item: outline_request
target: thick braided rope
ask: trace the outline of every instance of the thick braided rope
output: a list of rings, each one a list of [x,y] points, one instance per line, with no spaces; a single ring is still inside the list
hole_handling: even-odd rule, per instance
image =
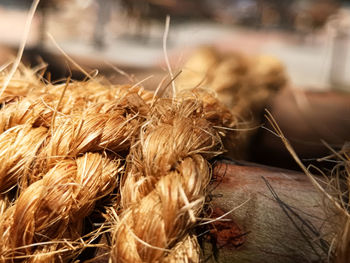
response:
[[[31,173],[32,165],[36,158],[38,152],[44,143],[47,137],[47,128],[43,127],[33,128],[29,125],[21,125],[10,129],[0,135],[0,195],[1,195],[16,185],[21,178]]]
[[[94,113],[58,118],[57,119],[55,128],[50,130],[42,126],[35,128],[30,125],[18,125],[8,130],[0,135],[0,140],[1,158],[2,164],[0,168],[0,192],[2,193],[8,190],[16,184],[23,176],[26,181],[29,173],[32,177],[36,174],[34,171],[45,172],[57,163],[57,161],[70,157],[74,157],[86,152],[95,151],[108,150],[119,153],[129,148],[130,142],[135,134],[139,126],[139,119],[135,118],[135,114],[127,114],[122,108],[120,110],[107,113]]]
[[[62,90],[66,84],[57,84],[47,83],[47,81],[43,80],[38,71],[42,69],[32,69],[21,65],[9,83],[7,88],[0,98],[0,103],[8,103],[24,97],[38,98],[44,95],[50,94],[58,98],[62,95]],[[96,78],[88,81],[75,81],[68,84],[67,93],[70,95],[65,97],[66,102],[70,102],[76,98],[96,102],[106,102],[115,98],[120,98],[123,94],[131,92],[137,92],[146,102],[152,99],[153,94],[144,90],[141,86],[119,85],[113,85],[101,77]],[[0,85],[2,85],[6,78],[8,73],[7,70],[0,70]],[[73,106],[72,103],[62,103],[68,107]]]
[[[138,133],[141,122],[144,118],[140,113],[142,106],[147,110],[147,106],[138,95],[129,95],[140,103],[136,105],[129,104],[119,104],[119,99],[105,104],[98,104],[89,108],[78,114],[68,117],[58,117],[56,120],[56,125],[50,134],[50,138],[45,146],[41,151],[39,158],[44,160],[45,166],[49,167],[59,159],[67,157],[73,157],[85,152],[94,152],[103,150],[107,150],[113,153],[121,154],[124,150],[128,152],[131,142]],[[49,156],[52,158],[45,158]]]
[[[89,82],[78,83],[69,84],[64,95],[61,99],[62,93],[65,87],[62,85],[55,86],[50,84],[46,89],[41,88],[38,92],[34,92],[29,95],[17,97],[13,95],[11,102],[5,103],[0,112],[0,133],[14,126],[22,124],[30,124],[34,126],[44,126],[48,127],[51,123],[56,108],[58,104],[56,116],[67,115],[81,112],[87,108],[96,105],[102,105],[106,103],[110,105],[111,101],[119,100],[126,104],[130,102],[132,104],[139,103],[138,97],[144,102],[150,102],[152,98],[152,94],[139,87],[121,86],[113,86],[93,85]],[[58,105],[60,98],[62,103]]]
[[[6,192],[18,183],[22,188],[34,181],[59,161],[67,157],[74,157],[85,152],[107,150],[120,154],[124,151],[128,151],[131,141],[138,131],[140,121],[148,111],[148,106],[138,94],[139,90],[129,91],[124,87],[117,92],[118,88],[114,88],[113,95],[114,99],[107,102],[92,103],[92,97],[85,108],[73,109],[80,112],[75,113],[67,107],[60,107],[62,111],[56,114],[54,128],[52,122],[54,102],[51,95],[46,95],[37,99],[31,104],[32,99],[28,97],[8,105],[0,112],[0,126],[3,132],[0,136],[0,145],[2,166],[0,168],[0,193]],[[24,179],[24,184],[18,182]],[[111,90],[105,87],[108,92]],[[31,178],[27,177],[29,173]]]
[[[30,69],[21,65],[20,65],[18,69],[12,78],[7,87],[3,93],[0,97],[0,103],[11,101],[19,97],[23,97],[28,95],[32,90],[37,90],[43,87],[42,83],[39,78],[35,69]],[[8,70],[0,70],[0,85],[2,85],[7,78]]]
[[[196,238],[191,231],[201,213],[206,193],[206,186],[210,179],[210,170],[207,160],[223,151],[221,136],[225,136],[225,131],[217,126],[236,127],[234,119],[227,109],[208,93],[198,90],[187,94],[185,99],[175,101],[164,99],[159,99],[151,103],[152,95],[136,87],[122,86],[111,86],[107,87],[91,81],[82,83],[72,83],[67,86],[65,95],[61,97],[66,85],[29,85],[28,90],[22,89],[19,93],[7,94],[5,99],[0,98],[5,103],[0,112],[0,126],[4,147],[10,147],[6,139],[18,145],[13,151],[23,144],[23,153],[19,153],[17,159],[9,163],[7,171],[11,171],[10,176],[4,171],[4,192],[17,184],[22,189],[14,205],[6,200],[6,195],[1,195],[0,231],[3,235],[0,244],[1,259],[30,256],[28,262],[65,261],[73,257],[75,253],[64,253],[66,247],[59,242],[64,239],[74,241],[81,237],[82,219],[90,213],[94,206],[94,187],[103,187],[104,182],[93,180],[93,175],[87,177],[95,183],[87,184],[84,191],[79,186],[84,180],[78,177],[73,167],[78,167],[78,157],[87,152],[101,152],[108,151],[111,156],[124,157],[130,152],[127,158],[128,167],[121,189],[122,213],[113,235],[112,260],[120,262],[162,261],[167,262],[182,261],[199,262],[199,248]],[[27,174],[30,178],[25,178],[26,184],[18,183]],[[37,136],[33,132],[41,132],[42,136]],[[27,141],[20,139],[26,135]],[[44,245],[38,243],[52,241]],[[29,147],[34,143],[35,148]]]
[[[44,175],[42,179],[30,185],[19,197],[11,208],[7,209],[3,216],[0,217],[0,232],[2,235],[0,242],[0,255],[4,261],[8,258],[13,259],[18,256],[23,257],[27,256],[34,257],[31,262],[51,262],[59,256],[55,254],[43,255],[40,253],[58,250],[63,245],[54,241],[61,241],[64,239],[68,241],[73,241],[80,238],[82,229],[83,219],[91,213],[95,205],[96,201],[109,194],[115,189],[117,182],[117,176],[121,169],[119,162],[111,160],[97,153],[88,153],[77,159],[67,159],[59,163],[46,174]],[[43,242],[50,242],[44,246]]]
[[[63,239],[69,242],[79,241],[77,246],[82,248],[81,237],[83,218],[90,214],[94,206],[94,202],[115,189],[116,178],[109,178],[114,184],[106,182],[106,176],[102,176],[93,167],[96,163],[94,156],[99,154],[85,154],[84,171],[94,169],[90,174],[86,174],[86,182],[79,174],[82,158],[78,158],[75,165],[73,159],[87,152],[108,152],[114,158],[125,157],[129,150],[131,142],[138,133],[140,123],[148,113],[152,94],[138,87],[103,85],[93,82],[79,82],[69,84],[63,97],[64,85],[38,85],[27,90],[23,89],[17,94],[7,95],[0,111],[0,150],[4,152],[0,174],[1,197],[0,204],[0,220],[2,239],[0,243],[0,260],[24,259],[28,262],[41,262],[66,261],[75,256],[73,252],[66,254],[67,250],[76,250],[61,243]],[[16,186],[19,197],[12,206],[5,192]],[[115,168],[103,162],[107,175],[113,175]],[[108,186],[108,193],[102,190]],[[84,187],[76,186],[83,183]]]
[[[159,100],[151,113],[150,118],[141,132],[140,142],[131,152],[129,156],[129,166],[126,177],[121,189],[121,202],[123,211],[118,219],[113,236],[113,244],[111,255],[113,262],[199,262],[199,247],[194,236],[189,234],[191,229],[195,224],[205,201],[206,187],[210,180],[210,170],[207,160],[222,152],[223,147],[219,133],[212,127],[216,124],[222,124],[223,119],[216,119],[207,102],[193,98],[178,101],[168,100]],[[209,94],[201,93],[202,99]],[[206,117],[214,121],[218,123],[208,121]]]

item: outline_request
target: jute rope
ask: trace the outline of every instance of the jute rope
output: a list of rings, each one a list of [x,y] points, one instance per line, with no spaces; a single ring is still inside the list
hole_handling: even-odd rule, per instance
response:
[[[130,153],[126,177],[121,189],[121,200],[123,211],[117,221],[116,228],[113,234],[112,258],[114,262],[199,262],[198,247],[195,236],[189,234],[198,220],[205,200],[207,186],[210,180],[210,166],[206,161],[223,152],[223,145],[219,133],[212,127],[219,124],[208,121],[205,117],[212,117],[206,109],[203,102],[195,99],[181,99],[179,100],[162,100],[153,108],[147,122],[141,130],[140,142]],[[222,122],[218,117],[217,121]]]
[[[20,75],[8,85],[13,88],[1,98],[2,106],[0,113],[0,169],[0,259],[5,262],[68,262],[77,257],[87,244],[99,234],[85,232],[84,221],[94,211],[96,202],[106,199],[112,202],[105,227],[112,234],[111,259],[115,262],[200,262],[200,249],[193,229],[201,219],[203,206],[206,201],[207,189],[211,176],[210,159],[224,152],[227,141],[235,142],[239,139],[238,132],[232,131],[240,126],[238,119],[211,93],[201,89],[180,92],[175,99],[161,98],[139,87],[108,85],[97,81],[77,82],[55,85],[32,80],[34,84],[23,86],[19,85]],[[16,95],[16,84],[19,90]]]
[[[27,256],[34,262],[48,262],[56,260],[56,254],[40,255],[43,249],[46,253],[54,252],[61,246],[53,241],[67,239],[72,240],[79,239],[81,235],[82,229],[83,219],[91,213],[94,207],[95,202],[113,191],[116,186],[117,180],[117,175],[120,171],[119,163],[108,159],[99,154],[88,153],[77,159],[67,159],[60,162],[45,174],[43,178],[32,184],[28,188],[24,190],[11,208],[7,209],[1,218],[0,225],[2,236],[0,243],[1,254],[3,259]],[[54,243],[43,246],[35,245],[50,241]]]

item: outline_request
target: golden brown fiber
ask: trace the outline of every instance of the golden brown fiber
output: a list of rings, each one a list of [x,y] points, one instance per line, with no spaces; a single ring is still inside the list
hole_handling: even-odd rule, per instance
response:
[[[200,262],[200,249],[193,229],[201,218],[203,206],[206,201],[206,189],[211,177],[211,168],[208,161],[225,151],[225,142],[228,137],[232,141],[238,141],[238,132],[231,131],[239,127],[239,118],[233,115],[212,93],[200,88],[188,91],[183,90],[176,95],[176,99],[160,98],[140,87],[108,85],[102,84],[97,80],[59,84],[44,83],[34,78],[33,83],[22,87],[18,76],[8,84],[12,91],[5,90],[0,111],[0,150],[3,154],[0,176],[1,199],[0,204],[0,261],[37,262],[69,262],[77,257],[86,246],[90,236],[95,238],[95,233],[85,233],[84,221],[95,209],[96,201],[113,200],[113,208],[108,209],[115,219],[107,223],[112,236],[111,259],[116,262]]]
[[[223,147],[220,135],[213,126],[221,124],[223,120],[219,118],[214,118],[207,110],[202,100],[187,98],[180,100],[160,99],[151,111],[148,122],[144,125],[141,131],[139,144],[131,152],[128,158],[128,167],[126,177],[121,188],[121,201],[123,212],[117,220],[116,228],[113,237],[112,260],[116,262],[199,262],[199,253],[195,235],[188,235],[200,216],[206,195],[206,187],[210,180],[210,167],[207,160],[223,152]],[[204,117],[212,120],[220,123],[212,123]]]
[[[83,219],[91,213],[94,207],[96,201],[111,193],[116,186],[117,182],[117,176],[120,171],[119,163],[108,159],[99,154],[89,153],[75,160],[71,159],[67,159],[59,163],[46,174],[44,175],[42,179],[30,185],[19,197],[13,206],[8,209],[0,219],[1,233],[2,233],[0,250],[2,259],[14,259],[17,257],[37,257],[46,259],[40,262],[47,262],[48,257],[41,255],[44,252],[48,253],[53,251],[47,251],[47,247],[57,249],[66,245],[59,243],[64,240],[71,241],[79,240],[81,236]],[[49,254],[51,261],[61,255],[54,254]],[[37,258],[32,262],[39,262]]]

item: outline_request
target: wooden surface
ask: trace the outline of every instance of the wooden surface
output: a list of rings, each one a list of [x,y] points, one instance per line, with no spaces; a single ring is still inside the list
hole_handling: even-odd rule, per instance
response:
[[[214,181],[211,186],[214,190],[210,193],[213,197],[211,204],[213,210],[225,213],[236,208],[227,218],[233,220],[224,227],[218,223],[216,235],[218,240],[217,245],[219,249],[217,255],[218,262],[279,262],[283,263],[294,262],[320,262],[327,257],[328,249],[327,243],[331,240],[332,226],[325,222],[329,215],[325,213],[324,207],[328,205],[322,196],[314,188],[304,174],[252,164],[238,165],[227,162],[221,162],[214,167]],[[214,261],[212,246],[207,240],[205,253],[209,263]],[[245,202],[241,207],[238,206]]]

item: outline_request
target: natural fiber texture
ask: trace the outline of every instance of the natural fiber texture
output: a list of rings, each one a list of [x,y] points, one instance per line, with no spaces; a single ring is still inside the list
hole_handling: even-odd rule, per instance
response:
[[[46,174],[44,175],[42,179],[30,185],[19,197],[11,208],[7,209],[0,221],[0,227],[2,235],[0,243],[0,249],[2,258],[13,258],[27,256],[34,257],[31,262],[39,262],[38,258],[43,258],[42,262],[52,261],[57,255],[44,256],[40,255],[43,249],[46,253],[56,251],[47,251],[47,247],[41,243],[46,242],[53,241],[53,245],[49,243],[48,247],[56,249],[63,245],[55,244],[55,240],[60,240],[64,239],[70,241],[78,240],[81,236],[83,219],[92,212],[95,202],[113,191],[116,186],[117,180],[116,176],[120,170],[118,163],[105,158],[98,154],[89,153],[75,160],[67,159],[59,163]]]
[[[0,217],[1,217],[10,205],[10,202],[8,197],[4,195],[1,195],[0,200]]]
[[[33,128],[27,125],[20,125],[12,128],[1,134],[0,135],[0,160],[1,164],[0,169],[0,193],[3,193],[9,190],[16,185],[21,178],[27,176],[31,173],[31,167],[36,158],[37,153],[47,137],[47,128],[43,127]]]
[[[343,209],[343,213],[337,213],[337,218],[334,222],[338,231],[335,240],[335,247],[334,251],[329,252],[334,252],[334,262],[339,263],[344,263],[349,261],[350,255],[350,213],[349,204],[350,182],[350,149],[349,144],[345,144],[342,150],[335,155],[332,159],[337,163],[334,167],[332,171],[330,183],[330,189],[337,200]]]
[[[98,231],[89,233],[84,227],[85,221],[94,212],[96,201],[112,203],[107,218],[112,237],[111,259],[117,262],[200,262],[200,248],[193,230],[201,216],[203,205],[206,201],[206,189],[211,177],[211,170],[208,160],[224,152],[226,147],[239,140],[239,133],[232,130],[240,127],[239,118],[231,113],[213,94],[199,88],[189,91],[183,90],[176,95],[176,99],[160,98],[140,87],[103,84],[103,80],[95,79],[83,82],[69,82],[61,84],[44,83],[30,70],[21,67],[0,99],[3,105],[0,111],[0,148],[2,165],[0,171],[0,260],[6,262],[68,262],[76,258],[88,243],[99,236]],[[122,178],[118,187],[120,174]]]
[[[199,87],[214,92],[220,103],[228,107],[235,116],[241,120],[239,126],[234,128],[244,131],[240,136],[239,141],[231,138],[225,141],[225,146],[228,151],[225,155],[237,159],[243,159],[246,157],[249,145],[252,137],[261,123],[264,109],[276,93],[287,85],[287,77],[282,63],[274,57],[262,55],[249,56],[238,52],[230,52],[222,53],[211,47],[202,47],[195,51],[189,58],[183,67],[182,72],[176,80],[176,83],[179,90],[186,90],[193,87]],[[229,143],[233,141],[234,145]]]
[[[133,111],[133,104],[125,105],[118,104],[119,101],[113,101],[106,104],[98,104],[93,107],[88,108],[79,114],[71,115],[68,117],[57,117],[54,129],[52,129],[50,139],[47,143],[39,156],[42,159],[49,155],[55,157],[46,160],[47,163],[52,163],[57,159],[76,156],[85,152],[93,152],[103,150],[107,150],[116,153],[130,149],[131,140],[137,135],[135,133],[139,128],[142,117],[139,111]],[[142,101],[141,107],[147,108],[147,105]]]
[[[3,165],[0,170],[0,192],[7,191],[23,178],[24,182],[18,183],[23,187],[29,182],[34,182],[40,174],[47,172],[57,161],[69,157],[74,157],[85,152],[92,151],[109,150],[115,153],[129,149],[131,140],[134,134],[139,128],[140,120],[144,118],[143,114],[147,113],[149,101],[152,97],[150,93],[137,87],[105,85],[91,82],[76,82],[64,85],[41,84],[34,87],[28,85],[32,91],[25,92],[23,88],[19,89],[20,96],[15,95],[5,104],[0,112],[0,131],[4,133],[0,134],[0,143],[2,151]]]
[[[28,123],[34,127],[41,126],[50,127],[53,117],[68,115],[76,113],[80,113],[90,107],[94,107],[94,111],[100,112],[104,110],[106,112],[106,107],[112,107],[117,108],[115,101],[125,107],[128,107],[137,112],[137,107],[146,107],[146,103],[150,102],[152,98],[152,94],[138,87],[122,86],[110,85],[106,86],[91,82],[75,82],[67,85],[63,84],[62,85],[42,84],[34,89],[33,87],[31,91],[24,92],[19,88],[19,95],[12,95],[12,97],[7,97],[8,101],[0,112],[0,133],[16,125]],[[138,105],[139,102],[144,105]],[[105,106],[106,102],[109,106]]]
[[[41,89],[43,86],[39,78],[36,73],[38,72],[34,69],[29,69],[21,65],[11,80],[9,84],[0,98],[0,103],[11,101],[19,97],[27,96],[32,90]],[[9,72],[3,69],[0,73],[0,83],[3,84]]]
[[[176,81],[179,89],[186,89],[198,86],[209,88],[217,93],[219,100],[233,111],[240,116],[252,116],[259,119],[261,110],[265,107],[267,100],[280,89],[286,85],[287,79],[283,66],[280,61],[273,57],[260,55],[258,56],[247,56],[243,54],[234,52],[222,54],[210,47],[204,47],[197,50],[188,60],[184,66],[182,73]]]
[[[329,250],[327,255],[330,262],[341,263],[349,262],[350,254],[350,205],[349,201],[350,185],[350,148],[347,142],[339,152],[332,150],[333,154],[319,160],[320,161],[326,161],[335,164],[331,170],[327,169],[316,169],[323,177],[325,179],[322,183],[324,194],[325,195],[324,208],[329,217],[331,229],[327,230],[327,235],[332,238],[332,245],[329,246]]]
[[[114,236],[112,258],[114,262],[154,262],[158,261],[175,262],[199,262],[199,256],[195,249],[195,237],[187,235],[196,222],[205,201],[206,187],[210,180],[210,170],[207,160],[223,152],[223,147],[220,136],[213,126],[221,124],[223,120],[219,118],[212,118],[210,112],[206,111],[205,103],[194,99],[159,100],[151,111],[148,122],[144,125],[141,131],[140,142],[130,153],[126,177],[121,189],[121,201],[123,212],[118,220]],[[214,121],[218,121],[219,123],[210,122],[205,117]],[[184,242],[189,245],[180,244]]]

